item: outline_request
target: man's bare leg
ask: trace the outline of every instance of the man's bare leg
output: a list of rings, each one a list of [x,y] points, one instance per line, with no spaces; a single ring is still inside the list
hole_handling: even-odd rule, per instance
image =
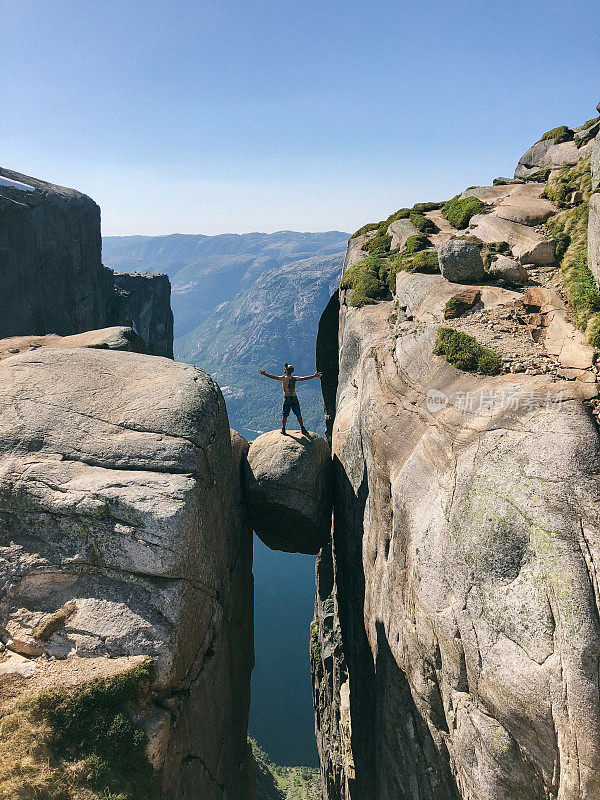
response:
[[[281,431],[284,435],[286,432],[286,427],[287,419],[286,417],[282,417],[282,424]]]
[[[307,430],[304,426],[302,415],[297,415],[297,418],[300,425],[300,429],[303,434],[308,435],[308,431]]]

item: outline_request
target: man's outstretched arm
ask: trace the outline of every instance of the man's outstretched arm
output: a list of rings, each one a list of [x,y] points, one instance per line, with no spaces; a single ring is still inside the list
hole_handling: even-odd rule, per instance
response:
[[[302,381],[309,380],[315,378],[321,378],[323,373],[319,372],[315,372],[313,375],[297,377],[295,381]]]
[[[264,371],[264,370],[260,369],[259,371],[258,369],[259,375],[260,374],[271,379],[282,381],[284,377],[285,376],[278,376],[269,374]]]

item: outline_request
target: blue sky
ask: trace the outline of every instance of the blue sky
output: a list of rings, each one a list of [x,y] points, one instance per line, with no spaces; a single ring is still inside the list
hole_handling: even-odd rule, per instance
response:
[[[415,201],[445,199],[468,185],[510,174],[523,151],[547,129],[563,123],[576,125],[593,116],[600,96],[600,5],[597,0],[434,0],[383,2],[258,0],[252,2],[169,0],[0,0],[0,162],[2,166],[86,191],[102,206],[104,234],[206,233],[292,230],[351,230]]]

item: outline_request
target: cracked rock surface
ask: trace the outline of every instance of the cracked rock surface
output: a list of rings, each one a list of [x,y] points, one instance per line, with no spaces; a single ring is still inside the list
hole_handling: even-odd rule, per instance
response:
[[[246,737],[252,650],[251,533],[245,521],[239,476],[248,443],[229,429],[222,395],[208,375],[193,367],[142,354],[90,348],[54,349],[42,348],[8,357],[0,365],[0,637],[6,648],[0,656],[0,675],[16,674],[34,687],[51,682],[69,683],[69,673],[82,673],[81,663],[93,665],[92,678],[110,672],[116,661],[151,657],[155,667],[152,707],[139,718],[149,733],[149,755],[158,774],[163,798],[229,800],[249,796]]]

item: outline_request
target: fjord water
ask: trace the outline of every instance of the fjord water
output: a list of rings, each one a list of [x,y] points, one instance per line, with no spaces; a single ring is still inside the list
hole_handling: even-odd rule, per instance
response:
[[[285,553],[269,550],[255,535],[254,540],[254,557],[255,615],[254,622],[255,644],[255,665],[252,678],[252,690],[249,731],[276,764],[317,766],[309,657],[309,626],[314,614],[315,556]]]

